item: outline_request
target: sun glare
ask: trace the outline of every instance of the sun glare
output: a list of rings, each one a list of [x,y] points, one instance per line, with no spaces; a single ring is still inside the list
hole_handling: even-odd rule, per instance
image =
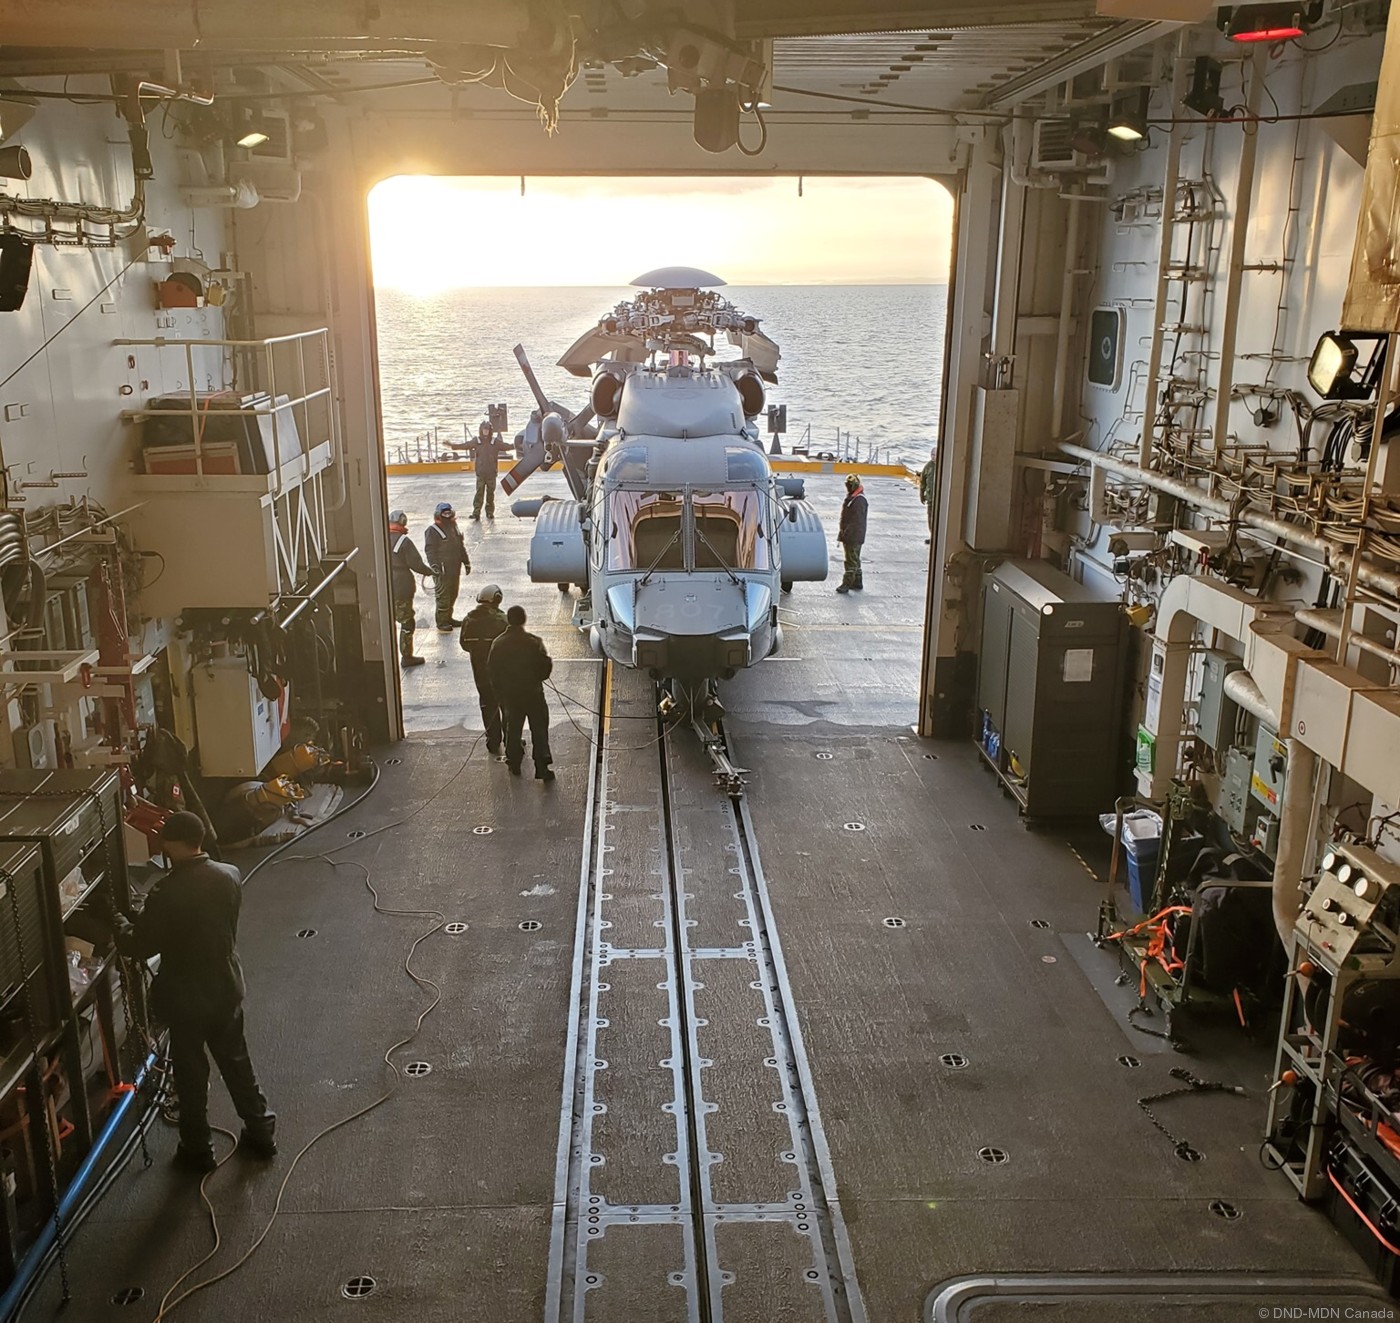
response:
[[[774,179],[676,179],[672,178],[527,180],[523,197],[518,179],[458,179],[406,176],[383,181],[368,196],[375,284],[427,298],[453,288],[507,286],[625,285],[641,270],[681,262],[714,270],[732,284],[901,283],[946,280],[953,201],[945,188],[928,179],[804,179]]]

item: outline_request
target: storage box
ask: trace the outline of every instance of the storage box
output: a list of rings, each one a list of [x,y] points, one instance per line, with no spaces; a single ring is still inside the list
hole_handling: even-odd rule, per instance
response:
[[[194,474],[198,472],[194,445],[147,446],[143,451],[144,471],[148,474]],[[207,475],[237,475],[243,471],[240,465],[237,446],[230,442],[205,442],[201,445],[203,472]]]
[[[1342,1136],[1334,1142],[1328,1161],[1327,1210],[1335,1225],[1365,1260],[1382,1287],[1393,1296],[1400,1298],[1400,1257],[1381,1244],[1352,1205],[1360,1208],[1371,1225],[1393,1245],[1400,1241],[1400,1192],[1393,1191]],[[1334,1179],[1345,1189],[1346,1197],[1338,1189]]]
[[[196,423],[203,448],[208,451],[212,442],[233,446],[238,467],[230,471],[245,474],[267,474],[277,469],[277,455],[284,463],[302,453],[296,418],[286,395],[279,395],[275,404],[267,393],[219,392],[197,392],[193,402],[187,393],[150,399],[142,431],[143,450],[193,445]],[[149,468],[147,464],[146,472],[171,472]]]

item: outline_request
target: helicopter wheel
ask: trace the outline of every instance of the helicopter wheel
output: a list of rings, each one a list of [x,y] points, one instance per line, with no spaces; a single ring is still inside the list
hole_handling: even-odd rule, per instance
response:
[[[561,582],[557,584],[558,590],[562,593],[568,593],[571,588],[571,584],[568,582]]]
[[[783,580],[785,581],[781,581],[781,591],[785,594],[791,593],[793,586],[793,581]]]

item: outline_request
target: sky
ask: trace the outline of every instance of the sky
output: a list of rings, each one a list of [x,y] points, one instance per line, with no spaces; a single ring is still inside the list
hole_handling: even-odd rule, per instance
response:
[[[623,286],[641,271],[664,265],[693,265],[712,271],[731,284],[860,284],[946,282],[951,249],[952,196],[930,179],[805,177],[798,178],[528,178],[522,196],[520,179],[402,176],[379,183],[369,197],[375,285],[427,296],[447,289],[504,286]],[[448,239],[424,243],[425,231]]]

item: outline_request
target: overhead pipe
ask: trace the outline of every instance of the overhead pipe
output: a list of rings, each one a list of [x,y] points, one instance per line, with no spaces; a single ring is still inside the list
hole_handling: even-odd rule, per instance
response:
[[[139,7],[114,6],[107,0],[64,0],[62,4],[28,5],[7,34],[9,44],[38,47],[215,51],[286,47],[290,43],[300,50],[335,49],[349,39],[362,45],[376,41],[430,41],[481,46],[515,47],[528,42],[531,15],[528,0],[496,0],[490,7],[445,0],[322,0],[307,6],[289,5],[276,0],[148,0]]]
[[[1376,481],[1378,459],[1384,445],[1378,440],[1370,445],[1366,470],[1361,493],[1361,509],[1356,520],[1360,530],[1357,545],[1350,560],[1343,599],[1343,616],[1337,650],[1338,661],[1346,658],[1362,553],[1365,543],[1365,531]],[[1384,439],[1384,425],[1394,372],[1394,356],[1395,336],[1387,335],[1376,351],[1384,356],[1376,393],[1375,408],[1371,436]]]
[[[1060,313],[1057,331],[1056,352],[1052,390],[1051,423],[1051,435],[1056,438],[1062,437],[1064,417],[1075,281],[1080,232],[1081,202],[1072,196],[1069,200],[1069,219],[1065,250],[1065,270],[1062,280]]]
[[[1246,669],[1241,669],[1232,672],[1226,676],[1223,686],[1224,695],[1269,727],[1277,732],[1280,722],[1279,716],[1269,704],[1258,684]]]
[[[1295,618],[1302,624],[1334,639],[1340,639],[1342,635],[1344,611],[1326,611],[1310,608],[1298,609]],[[1349,635],[1348,644],[1377,657],[1393,667],[1400,668],[1400,652],[1386,646],[1384,642],[1354,631]]]
[[[1175,496],[1203,511],[1224,519],[1231,518],[1230,504],[1189,483],[1160,474],[1114,457],[1073,443],[1061,442],[1058,448],[1066,454],[1101,469]],[[1329,571],[1343,579],[1352,549],[1329,541],[1287,521],[1246,510],[1237,515],[1238,522],[1296,543],[1322,555]],[[1383,569],[1374,560],[1362,559],[1357,570],[1358,581],[1379,592],[1394,598],[1400,598],[1400,574]]]

